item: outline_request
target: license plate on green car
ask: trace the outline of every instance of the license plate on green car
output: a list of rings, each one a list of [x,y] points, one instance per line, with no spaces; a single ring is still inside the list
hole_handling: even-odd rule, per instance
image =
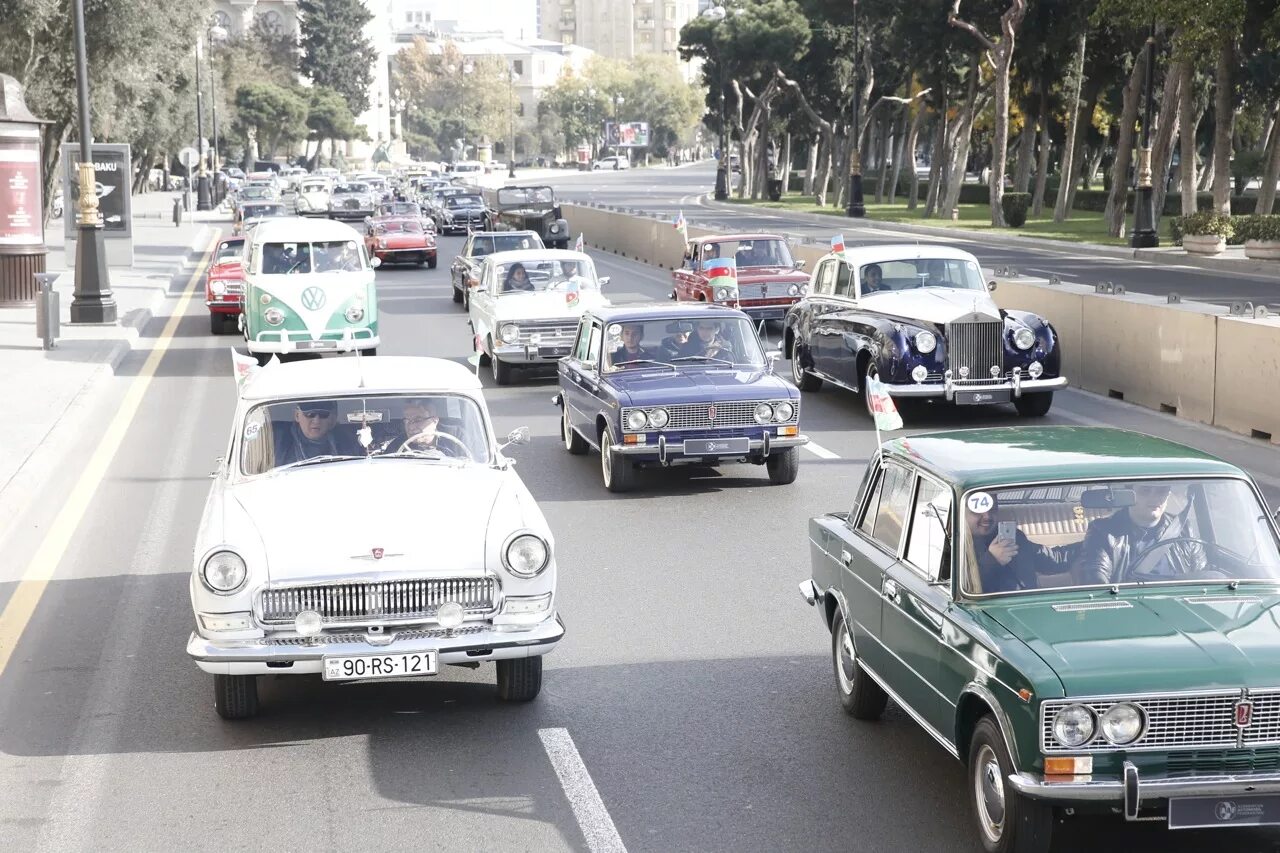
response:
[[[1215,828],[1280,825],[1280,794],[1211,797],[1177,798],[1169,800],[1168,825],[1170,829]]]

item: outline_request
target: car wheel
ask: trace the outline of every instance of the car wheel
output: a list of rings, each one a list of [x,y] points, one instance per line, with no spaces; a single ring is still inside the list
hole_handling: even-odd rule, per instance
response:
[[[490,357],[490,366],[495,383],[501,386],[505,386],[511,384],[514,378],[515,369],[514,366],[499,359],[496,354]]]
[[[533,700],[540,692],[543,668],[541,655],[525,658],[497,660],[497,687],[499,699],[511,702],[525,702]]]
[[[1046,804],[1021,797],[1008,787],[1007,777],[1015,771],[999,727],[989,713],[976,724],[970,744],[967,769],[969,798],[983,848],[989,853],[1043,853],[1049,849],[1053,830],[1053,807]]]
[[[377,352],[377,347],[367,348],[359,351],[361,355],[366,356],[376,356]]]
[[[567,404],[562,409],[561,429],[565,448],[571,455],[584,455],[587,450],[587,443],[570,425]]]
[[[257,676],[249,675],[219,675],[214,675],[215,709],[219,716],[229,720],[246,719],[256,716],[258,709]]]
[[[429,269],[436,269],[438,264],[438,259],[435,257],[430,257],[427,261],[427,265]]]
[[[415,266],[419,268],[423,267],[426,262],[424,259],[420,259],[415,262]]]
[[[799,466],[799,448],[791,447],[777,453],[771,453],[767,458],[765,463],[769,478],[773,485],[785,485],[793,483],[797,478]]]
[[[635,477],[635,468],[624,458],[619,458],[620,454],[614,454],[613,449],[615,443],[610,426],[606,428],[600,440],[601,454],[602,476],[604,485],[607,490],[614,493],[622,493],[628,491],[632,487]]]
[[[805,371],[800,362],[798,345],[793,342],[791,354],[791,366],[793,382],[801,391],[815,392],[821,389],[823,380]]]
[[[274,354],[269,352],[261,352],[257,353],[250,353],[256,360],[259,366],[262,367],[266,366]]]
[[[884,690],[865,673],[857,659],[851,635],[842,613],[837,611],[832,632],[832,651],[838,691],[841,705],[849,715],[862,720],[878,720],[884,712],[888,698]]]
[[[456,287],[456,285],[451,285],[453,303],[463,303],[463,292]]]
[[[212,335],[221,335],[227,333],[227,324],[223,315],[211,312],[210,315],[210,330]]]
[[[1046,392],[1026,393],[1014,400],[1015,407],[1019,415],[1023,417],[1041,417],[1047,414],[1053,403],[1053,391]]]

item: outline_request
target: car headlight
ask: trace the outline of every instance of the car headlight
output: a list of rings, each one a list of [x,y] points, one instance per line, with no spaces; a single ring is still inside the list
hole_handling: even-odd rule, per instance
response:
[[[548,544],[538,536],[531,534],[522,534],[513,538],[508,544],[503,554],[503,563],[511,573],[521,577],[530,578],[542,572],[549,565],[550,552]]]
[[[519,327],[515,324],[509,323],[503,325],[500,329],[500,336],[503,342],[509,344],[513,344],[517,342],[519,337]]]
[[[215,280],[210,282],[210,291],[216,295],[223,295],[226,291],[226,283],[220,280]]]
[[[208,557],[201,570],[200,574],[203,584],[214,593],[225,595],[233,593],[243,586],[247,577],[247,566],[240,556],[230,551],[218,551]]]
[[[280,309],[272,307],[274,308],[269,308],[264,312],[263,316],[267,323],[271,325],[280,325],[284,319],[284,314]]]
[[[626,425],[629,430],[636,431],[643,429],[648,423],[648,416],[643,410],[633,410],[627,416],[626,421]]]
[[[559,226],[556,224],[552,224],[549,228],[549,233],[555,234],[559,232]]]
[[[1042,364],[1037,361],[1031,364],[1028,368],[1028,374],[1033,380],[1039,378],[1043,375],[1044,369]]]
[[[715,299],[718,301],[725,301],[729,299],[730,295],[729,289],[721,287],[715,290]]]
[[[1076,704],[1065,707],[1058,711],[1053,722],[1053,735],[1060,744],[1070,748],[1076,748],[1090,741],[1095,733],[1096,722],[1092,711],[1083,705]]]
[[[925,354],[933,352],[936,348],[937,341],[936,337],[933,333],[926,330],[918,332],[914,338],[914,343],[918,352]]]
[[[1013,340],[1016,347],[1021,350],[1027,350],[1034,346],[1036,339],[1035,333],[1030,329],[1024,326],[1016,329],[1013,335]]]
[[[1137,739],[1142,732],[1144,719],[1141,709],[1135,705],[1128,703],[1119,703],[1108,709],[1101,717],[1101,729],[1104,736],[1111,744],[1122,745],[1131,743]]]
[[[761,403],[756,405],[753,413],[755,421],[760,424],[764,424],[769,422],[773,419],[774,411],[772,406],[767,403]]]
[[[792,404],[788,402],[781,402],[776,405],[773,410],[773,419],[777,422],[785,422],[791,419],[794,414],[794,408]]]
[[[801,292],[799,284],[791,284],[788,289],[788,294],[791,296],[798,296]]]
[[[365,315],[364,307],[357,305],[349,307],[345,312],[344,315],[347,321],[351,323],[356,323],[362,321]]]
[[[669,413],[664,409],[659,408],[648,412],[648,419],[650,424],[656,429],[660,429],[666,426],[669,421]]]
[[[387,242],[385,238],[378,238],[376,242],[377,242],[377,247],[384,249],[387,247]]]

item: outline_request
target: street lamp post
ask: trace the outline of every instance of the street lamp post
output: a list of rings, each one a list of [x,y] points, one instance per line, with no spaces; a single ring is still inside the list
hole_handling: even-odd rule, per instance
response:
[[[217,111],[216,78],[216,71],[213,58],[214,46],[226,38],[228,34],[226,29],[216,23],[208,29],[209,49],[209,66],[211,97],[212,139],[212,148],[210,153],[211,169],[214,174],[214,204],[222,203],[217,190],[218,185],[217,176],[220,168],[219,159],[219,135]]]
[[[206,167],[203,128],[203,105],[201,79],[202,39],[197,39],[195,84],[196,88],[196,104],[197,136],[196,147],[199,153],[199,162],[197,182],[197,211],[208,211],[212,209],[209,178]]]
[[[715,183],[714,196],[716,200],[723,201],[728,199],[729,166],[727,127],[727,117],[725,107],[725,83],[722,56],[717,49],[712,57],[717,67],[718,94],[720,122],[719,145],[719,155]],[[728,16],[724,6],[715,5],[707,8],[701,14],[716,26]],[[714,31],[711,41],[714,46]]]
[[[854,55],[853,141],[850,157],[849,196],[847,211],[847,215],[854,218],[864,218],[866,213],[862,185],[862,174],[860,150],[861,140],[860,113],[861,109],[860,50],[860,37],[858,7],[858,0],[853,0]]]
[[[1155,26],[1153,21],[1146,44],[1146,60],[1145,103],[1136,179],[1137,185],[1137,197],[1135,201],[1134,228],[1131,237],[1131,248],[1151,248],[1159,245],[1158,234],[1156,230],[1152,178],[1152,155],[1150,135],[1153,107]]]
[[[71,323],[116,323],[117,307],[110,285],[101,216],[97,199],[95,170],[92,157],[89,94],[83,0],[72,0],[78,97],[80,160],[79,168],[78,236],[76,248],[75,286],[70,312]]]
[[[508,153],[508,164],[509,168],[508,177],[512,178],[516,177],[514,161],[515,157],[515,144],[514,121],[515,114],[514,95],[514,86],[516,81],[520,79],[520,75],[512,67],[508,74],[509,84],[509,129],[510,147]]]
[[[620,94],[615,94],[611,99],[614,107],[613,112],[613,131],[615,143],[613,153],[615,158],[621,156],[622,146],[622,136],[619,121],[619,112],[620,108],[625,102],[625,98]]]

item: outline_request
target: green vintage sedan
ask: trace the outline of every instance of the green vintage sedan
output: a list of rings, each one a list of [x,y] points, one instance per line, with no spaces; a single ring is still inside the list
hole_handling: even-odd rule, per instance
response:
[[[814,518],[808,524],[813,576],[799,585],[804,598],[818,609],[832,634],[832,654],[840,703],[854,718],[875,720],[891,697],[949,753],[967,764],[967,791],[982,843],[988,851],[1045,851],[1057,820],[1088,812],[1114,813],[1128,820],[1167,820],[1169,828],[1254,826],[1280,823],[1280,538],[1257,487],[1241,469],[1185,446],[1130,432],[1102,428],[1040,427],[943,432],[887,441],[872,461],[850,510]]]

